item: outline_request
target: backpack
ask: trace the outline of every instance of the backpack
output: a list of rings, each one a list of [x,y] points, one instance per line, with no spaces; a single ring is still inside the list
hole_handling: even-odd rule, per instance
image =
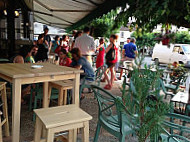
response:
[[[116,46],[113,44],[113,47],[108,51],[106,55],[106,59],[107,61],[111,61],[115,60],[116,56],[116,52],[114,47]]]

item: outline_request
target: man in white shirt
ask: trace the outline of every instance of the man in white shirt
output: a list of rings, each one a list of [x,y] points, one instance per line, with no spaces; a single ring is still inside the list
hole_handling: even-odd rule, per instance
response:
[[[82,56],[84,56],[91,64],[92,66],[92,59],[91,55],[95,52],[95,43],[93,37],[89,36],[90,32],[90,28],[89,27],[85,27],[83,32],[84,32],[82,36],[78,37],[75,41],[74,48],[79,48],[82,54]]]

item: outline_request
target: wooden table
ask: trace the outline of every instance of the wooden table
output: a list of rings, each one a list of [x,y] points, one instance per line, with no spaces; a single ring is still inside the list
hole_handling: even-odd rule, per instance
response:
[[[50,81],[54,81],[72,79],[74,80],[74,91],[73,104],[79,106],[79,92],[80,78],[80,74],[82,71],[77,69],[60,66],[58,66],[48,63],[40,63],[40,65],[44,65],[42,69],[33,69],[31,68],[31,64],[1,64],[0,67],[0,78],[2,78],[12,83],[12,142],[19,142],[20,130],[20,121],[21,101],[21,85],[26,84],[30,84],[35,83],[44,82],[43,91],[43,107],[46,108],[48,107],[48,82]]]

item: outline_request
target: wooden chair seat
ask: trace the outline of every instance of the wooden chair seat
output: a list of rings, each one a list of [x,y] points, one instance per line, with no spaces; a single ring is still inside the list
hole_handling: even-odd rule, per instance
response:
[[[46,142],[53,142],[54,138],[54,134],[60,132],[65,131],[69,131],[69,142],[73,141],[73,137],[77,135],[76,134],[78,128],[82,128],[83,130],[83,142],[89,142],[89,120],[93,119],[92,118],[91,116],[75,105],[68,105],[64,106],[61,106],[48,108],[38,109],[34,110],[37,116],[36,121],[35,131],[34,142],[40,142],[41,138],[42,126],[44,126],[47,131]]]
[[[59,96],[58,101],[58,105],[64,105],[62,104],[66,105],[67,103],[67,90],[73,89],[73,81],[71,80],[63,80],[65,81],[61,81],[51,82],[49,84],[49,99],[50,97],[52,92],[52,88],[54,88],[58,90],[59,91],[58,98]]]

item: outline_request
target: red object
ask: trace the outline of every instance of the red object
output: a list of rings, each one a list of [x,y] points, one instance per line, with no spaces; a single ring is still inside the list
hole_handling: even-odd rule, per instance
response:
[[[59,65],[64,66],[70,67],[70,66],[72,62],[73,61],[69,58],[67,57],[64,59],[60,59],[59,64]]]
[[[98,68],[104,65],[104,57],[105,51],[104,47],[102,47],[99,49],[99,53],[96,60],[96,68]]]
[[[58,46],[55,50],[54,52],[58,54],[59,54],[60,50],[61,52],[62,47],[60,46]]]
[[[170,39],[168,38],[164,38],[162,41],[162,45],[169,45]]]

